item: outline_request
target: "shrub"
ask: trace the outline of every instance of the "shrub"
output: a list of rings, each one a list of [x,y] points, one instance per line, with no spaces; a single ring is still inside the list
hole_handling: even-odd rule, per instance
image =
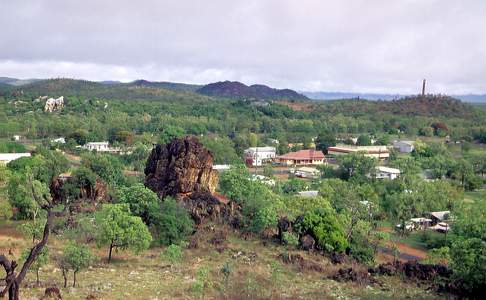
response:
[[[176,200],[170,197],[166,197],[161,205],[161,209],[154,213],[154,224],[159,243],[165,245],[176,244],[186,239],[192,232],[194,223],[187,211],[176,202]]]
[[[12,218],[13,216],[13,214],[12,207],[8,201],[3,201],[5,200],[0,199],[0,219],[8,220]]]
[[[374,261],[374,257],[375,253],[373,248],[372,246],[368,241],[368,240],[361,236],[354,236],[351,240],[349,246],[350,250],[350,254],[353,258],[362,263],[369,264],[373,263]]]
[[[291,247],[295,247],[297,246],[299,242],[298,237],[294,234],[288,232],[284,232],[283,235],[283,243],[288,246]]]
[[[174,244],[171,244],[160,254],[161,258],[167,261],[172,264],[174,264],[178,263],[182,260],[183,256],[182,247],[178,245]]]
[[[450,250],[451,263],[451,267],[453,271],[453,275],[456,280],[461,283],[463,288],[469,293],[473,295],[476,294],[479,296],[480,291],[484,291],[486,287],[486,242],[478,238],[471,238],[467,239],[459,239],[454,242]]]
[[[339,222],[334,211],[330,208],[319,208],[305,214],[303,218],[299,219],[296,223],[296,228],[301,234],[309,232],[316,240],[317,245],[322,249],[328,251],[343,252],[348,246],[344,233],[343,227]]]
[[[119,202],[129,204],[132,214],[141,217],[144,222],[149,225],[154,222],[153,217],[154,219],[153,213],[160,209],[159,204],[159,200],[157,194],[140,183],[134,185],[129,187],[123,187],[119,188],[116,194]]]
[[[203,297],[206,289],[211,289],[212,287],[212,283],[209,277],[209,269],[206,267],[202,267],[197,270],[196,277],[196,281],[193,283],[192,288],[192,292],[201,297]]]

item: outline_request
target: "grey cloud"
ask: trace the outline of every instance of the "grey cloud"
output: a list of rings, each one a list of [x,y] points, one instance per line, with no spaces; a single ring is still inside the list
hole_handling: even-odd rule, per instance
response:
[[[61,76],[100,80],[104,79],[129,80],[140,78],[203,83],[226,79],[306,90],[346,91],[407,93],[418,91],[422,77],[428,78],[431,91],[445,93],[486,92],[486,1],[480,0],[354,0],[332,1],[304,0],[297,1],[283,0],[198,0],[194,1],[156,0],[136,1],[2,0],[0,4],[0,74],[4,76],[33,77],[56,77]]]

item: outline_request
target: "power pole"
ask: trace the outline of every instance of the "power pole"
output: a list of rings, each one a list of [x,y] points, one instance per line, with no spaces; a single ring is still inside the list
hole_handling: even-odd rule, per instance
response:
[[[426,83],[426,79],[423,79],[422,92],[422,96],[425,96]]]

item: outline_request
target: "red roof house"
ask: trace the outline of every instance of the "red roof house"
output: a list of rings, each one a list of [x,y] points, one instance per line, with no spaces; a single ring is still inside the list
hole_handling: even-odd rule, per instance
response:
[[[281,164],[286,165],[319,165],[325,163],[325,157],[322,151],[311,149],[306,150],[302,150],[294,152],[290,152],[286,154],[276,157],[276,161]]]

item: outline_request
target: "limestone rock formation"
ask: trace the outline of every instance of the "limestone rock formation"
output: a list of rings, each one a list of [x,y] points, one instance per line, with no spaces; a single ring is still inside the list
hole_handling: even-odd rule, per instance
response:
[[[64,106],[64,97],[62,96],[56,99],[52,98],[49,98],[46,102],[44,109],[45,112],[53,112],[62,109]]]
[[[162,198],[166,196],[176,196],[187,195],[196,192],[202,192],[213,193],[216,188],[218,180],[218,172],[212,169],[213,161],[212,154],[200,143],[196,137],[184,137],[186,138],[174,139],[169,143],[165,145],[157,145],[152,151],[148,159],[145,171],[145,185],[154,191]]]

